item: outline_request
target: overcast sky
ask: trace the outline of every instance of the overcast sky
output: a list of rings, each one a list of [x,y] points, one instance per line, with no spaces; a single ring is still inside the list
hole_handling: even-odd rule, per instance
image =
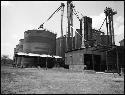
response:
[[[66,1],[1,1],[1,54],[7,54],[11,58],[13,57],[14,49],[19,42],[19,38],[20,39],[24,38],[24,32],[31,29],[37,29],[41,23],[42,24],[61,4],[61,2],[65,3],[64,22],[63,21],[64,27],[63,25],[64,33],[65,35],[67,25],[66,10]],[[99,29],[105,17],[104,10],[107,7],[111,7],[118,12],[116,13],[118,14],[114,15],[114,23],[115,41],[116,45],[119,45],[119,41],[123,39],[124,37],[124,2],[122,1],[73,1],[76,10],[79,11],[79,15],[81,18],[81,12],[84,16],[88,16],[92,18],[92,27],[96,29]],[[60,29],[61,23],[60,25],[61,19],[61,11],[60,11],[54,15],[49,21],[44,24],[44,27],[48,29],[57,33],[57,37],[59,37],[61,33]],[[74,19],[73,24],[75,28],[79,28],[79,22],[75,16],[74,15]],[[105,23],[101,30],[102,31],[106,33],[106,26]]]

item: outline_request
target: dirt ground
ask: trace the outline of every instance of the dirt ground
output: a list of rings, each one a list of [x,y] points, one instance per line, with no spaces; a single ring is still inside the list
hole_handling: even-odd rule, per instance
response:
[[[119,76],[118,74],[106,73],[94,73],[90,71],[76,72],[61,68],[57,69],[59,68],[48,69],[46,70],[42,68],[22,68],[24,69],[19,68],[15,68],[4,66],[2,66],[1,69],[1,94],[124,94],[124,76]]]

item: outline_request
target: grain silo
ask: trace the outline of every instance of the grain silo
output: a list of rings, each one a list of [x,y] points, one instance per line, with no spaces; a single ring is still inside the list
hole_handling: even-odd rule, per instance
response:
[[[29,30],[27,31],[24,32],[24,37],[23,52],[26,53],[41,54],[57,55],[56,54],[56,34],[53,33],[46,30]],[[36,63],[37,58],[36,58],[32,56],[27,57],[29,56],[24,56],[21,62],[22,65],[24,66],[34,64],[35,61]]]
[[[58,56],[65,57],[65,43],[66,45],[65,41],[65,37],[60,37],[56,39],[56,55]]]
[[[46,54],[55,55],[56,53],[56,34],[53,33],[45,30],[27,30],[29,31],[25,31],[24,36],[24,42],[23,49],[25,53],[29,53],[42,54]]]

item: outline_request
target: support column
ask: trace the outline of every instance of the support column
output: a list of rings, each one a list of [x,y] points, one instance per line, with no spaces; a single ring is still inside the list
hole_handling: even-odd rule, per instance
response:
[[[106,53],[106,62],[107,70],[108,72],[108,67],[107,56],[107,50]]]
[[[46,71],[47,69],[47,56],[46,58]]]
[[[93,69],[94,71],[94,55],[92,50],[92,59]]]
[[[119,68],[120,70],[119,65],[119,59],[118,50],[116,46],[116,50],[117,60],[117,67],[118,73],[120,76],[120,71]]]

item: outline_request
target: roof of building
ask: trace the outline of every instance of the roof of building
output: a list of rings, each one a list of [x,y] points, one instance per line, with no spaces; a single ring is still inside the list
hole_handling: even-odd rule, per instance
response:
[[[30,53],[18,52],[17,55],[28,56],[29,56],[42,57],[51,57],[58,58],[62,58],[62,57],[54,55],[53,56],[51,55],[41,54],[43,55]]]

